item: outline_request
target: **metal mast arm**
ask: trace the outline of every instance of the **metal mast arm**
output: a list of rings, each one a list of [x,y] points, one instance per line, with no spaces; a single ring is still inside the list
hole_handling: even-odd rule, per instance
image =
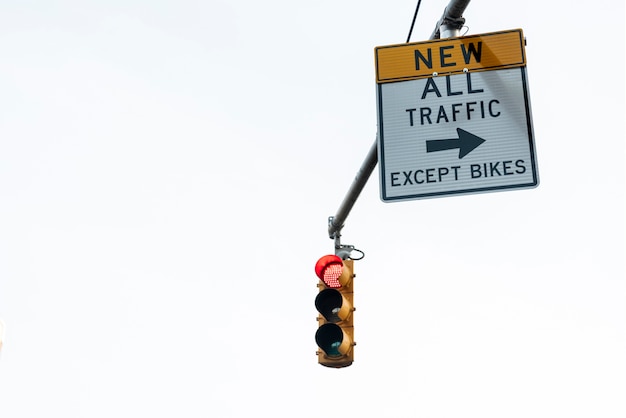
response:
[[[377,144],[377,139],[369,150],[367,156],[342,202],[335,216],[329,217],[329,225],[328,230],[330,238],[335,240],[335,245],[338,250],[341,246],[340,241],[341,230],[349,213],[368,180],[378,161]],[[444,10],[443,14],[430,38],[435,39],[453,37],[459,36],[461,27],[462,28],[466,20],[461,16],[471,0],[450,0],[449,4]]]
[[[377,146],[377,140],[375,140],[368,153],[348,192],[344,198],[335,216],[329,218],[329,238],[338,240],[340,236],[340,232],[348,215],[361,192],[368,180],[378,161]]]

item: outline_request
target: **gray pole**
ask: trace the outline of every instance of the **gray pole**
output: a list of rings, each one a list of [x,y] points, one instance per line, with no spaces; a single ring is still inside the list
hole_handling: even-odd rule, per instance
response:
[[[368,180],[378,161],[377,146],[377,140],[375,140],[368,153],[348,192],[344,198],[335,216],[329,218],[329,235],[331,239],[338,239],[345,220],[361,192]]]
[[[336,250],[341,248],[340,240],[341,230],[347,217],[368,180],[378,161],[377,144],[377,139],[370,149],[349,190],[341,204],[335,216],[329,217],[329,223],[328,230],[330,238],[335,240]],[[471,0],[450,0],[449,4],[444,10],[443,14],[430,38],[435,39],[454,37],[458,37],[466,20],[461,16]]]
[[[456,37],[460,36],[460,29],[464,26],[465,20],[462,16],[463,13],[470,1],[471,0],[451,0],[447,7],[445,8],[442,16],[436,25],[435,29],[431,35],[430,39],[436,39]]]

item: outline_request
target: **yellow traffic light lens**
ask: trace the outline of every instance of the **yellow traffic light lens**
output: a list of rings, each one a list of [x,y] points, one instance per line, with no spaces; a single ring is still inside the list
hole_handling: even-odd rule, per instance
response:
[[[315,305],[317,309],[328,322],[335,323],[341,321],[341,319],[338,315],[341,309],[343,298],[341,294],[336,289],[325,289],[319,293],[315,300]]]

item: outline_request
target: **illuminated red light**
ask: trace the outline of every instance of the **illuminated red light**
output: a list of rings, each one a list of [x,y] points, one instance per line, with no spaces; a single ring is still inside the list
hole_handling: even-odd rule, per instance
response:
[[[317,275],[324,283],[328,288],[341,288],[342,286],[339,280],[343,270],[343,263],[340,257],[333,255],[327,255],[320,258],[316,264],[315,269]]]

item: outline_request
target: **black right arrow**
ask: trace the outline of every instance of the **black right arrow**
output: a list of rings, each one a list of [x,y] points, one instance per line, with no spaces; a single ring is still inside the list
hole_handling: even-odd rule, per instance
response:
[[[434,140],[430,140],[426,141],[427,153],[454,149],[459,148],[459,159],[461,159],[483,143],[485,140],[460,128],[457,128],[458,138],[454,139]]]

